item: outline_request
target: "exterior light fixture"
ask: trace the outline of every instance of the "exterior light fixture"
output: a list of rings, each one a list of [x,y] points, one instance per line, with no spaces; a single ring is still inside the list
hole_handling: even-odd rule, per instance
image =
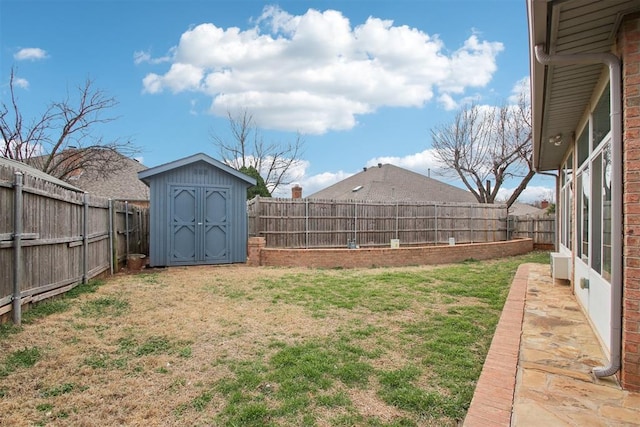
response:
[[[563,142],[562,135],[560,132],[559,134],[549,137],[548,142],[556,146],[560,146]]]

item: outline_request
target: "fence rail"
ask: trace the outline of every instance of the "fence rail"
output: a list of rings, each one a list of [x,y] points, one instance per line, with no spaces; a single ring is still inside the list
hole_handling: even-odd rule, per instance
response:
[[[67,189],[41,178],[18,172],[7,166],[0,166],[0,315],[12,312],[13,321],[20,324],[21,306],[26,303],[33,302],[59,294],[108,270],[112,273],[118,269],[119,264],[131,253],[147,253],[149,228],[148,209]]]
[[[508,239],[506,206],[501,205],[415,203],[400,202],[396,203],[382,203],[351,201],[263,198],[257,197],[248,202],[249,224],[249,236],[266,238],[266,247],[303,248],[343,247],[353,244],[363,247],[388,246],[392,239],[398,239],[402,245],[424,245],[448,243],[452,238],[458,243],[471,243],[503,241]]]

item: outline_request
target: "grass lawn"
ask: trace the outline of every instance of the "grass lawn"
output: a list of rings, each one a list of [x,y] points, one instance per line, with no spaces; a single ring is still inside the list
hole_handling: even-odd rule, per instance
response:
[[[273,426],[454,426],[465,416],[512,279],[519,264],[526,262],[548,263],[548,252],[535,253],[496,261],[469,261],[455,265],[394,268],[317,270],[294,268],[252,268],[241,265],[175,268],[118,276],[79,287],[67,296],[42,303],[25,313],[23,327],[0,326],[0,425],[168,425]]]

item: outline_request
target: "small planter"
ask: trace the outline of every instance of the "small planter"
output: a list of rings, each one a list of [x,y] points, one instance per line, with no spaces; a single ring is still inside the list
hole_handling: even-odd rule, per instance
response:
[[[132,271],[140,271],[143,267],[145,264],[146,259],[146,255],[142,254],[130,254],[127,258],[127,268]]]

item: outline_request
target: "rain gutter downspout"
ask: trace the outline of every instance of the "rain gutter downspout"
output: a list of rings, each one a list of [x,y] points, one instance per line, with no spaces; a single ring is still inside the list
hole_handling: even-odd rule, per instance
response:
[[[608,65],[611,88],[610,93],[611,112],[610,117],[612,136],[612,146],[611,150],[612,166],[611,194],[612,198],[612,251],[620,250],[619,256],[612,256],[611,277],[612,291],[611,295],[610,360],[608,365],[594,368],[593,372],[596,377],[605,377],[613,375],[620,369],[621,363],[622,274],[622,224],[623,220],[622,209],[622,133],[621,110],[621,98],[622,88],[620,59],[611,53],[575,54],[560,54],[550,55],[544,52],[544,46],[540,44],[535,46],[535,55],[538,62],[543,65],[599,64]]]

